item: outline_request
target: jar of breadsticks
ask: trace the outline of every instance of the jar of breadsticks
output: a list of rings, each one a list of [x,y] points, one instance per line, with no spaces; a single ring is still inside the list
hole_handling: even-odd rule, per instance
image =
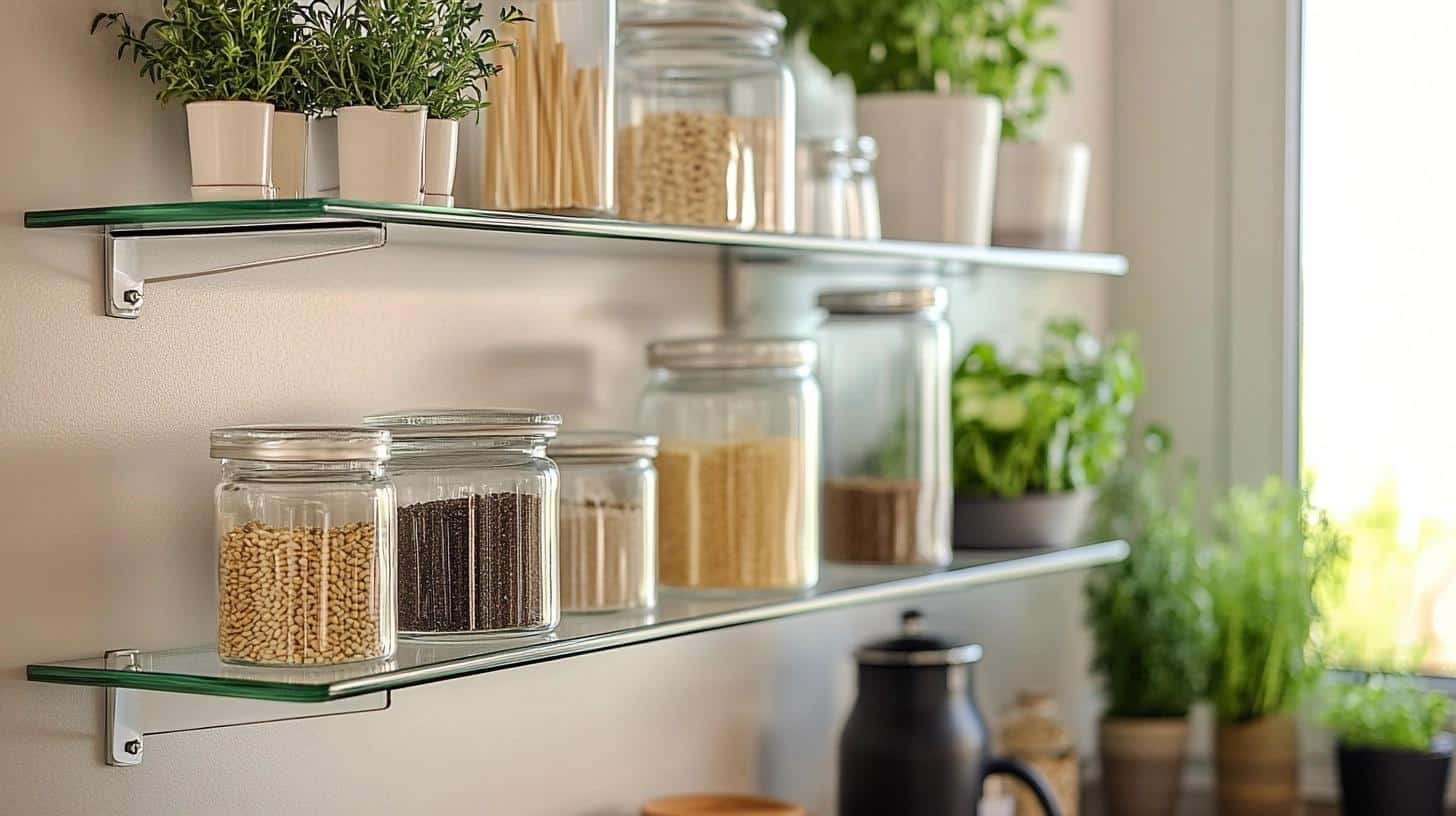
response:
[[[514,46],[493,52],[492,59],[503,70],[488,83],[489,106],[483,116],[482,206],[489,209],[610,215],[615,209],[614,172],[614,58],[617,29],[617,0],[519,0],[493,4],[497,10],[517,6],[528,19],[498,26],[497,39]]]
[[[780,50],[784,17],[746,0],[623,0],[618,41],[616,172],[619,216],[631,220],[745,230],[793,232],[795,211],[793,187],[795,100],[793,82]]]

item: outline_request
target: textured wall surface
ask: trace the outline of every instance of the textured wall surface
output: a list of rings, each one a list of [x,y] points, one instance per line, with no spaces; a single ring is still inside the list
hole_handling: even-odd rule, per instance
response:
[[[830,803],[833,739],[852,694],[849,649],[892,625],[895,608],[874,607],[737,629],[400,692],[388,712],[154,738],[141,768],[107,769],[98,750],[103,696],[97,690],[26,683],[26,662],[98,654],[108,648],[181,646],[209,639],[214,622],[208,428],[237,422],[352,420],[369,411],[409,406],[502,404],[560,410],[577,425],[625,422],[643,377],[640,346],[651,337],[713,330],[719,324],[719,280],[712,253],[615,248],[523,237],[488,240],[397,229],[385,251],[150,287],[142,320],[127,322],[100,317],[100,241],[90,230],[26,231],[19,226],[25,209],[184,198],[188,184],[182,111],[157,109],[147,87],[105,42],[87,37],[91,0],[11,3],[0,36],[9,92],[0,138],[5,164],[0,200],[0,513],[5,519],[0,577],[0,811],[6,814],[385,813],[624,814],[649,795],[682,790],[761,789],[802,800],[823,813]],[[1052,689],[1080,713],[1089,694],[1078,619],[1077,577],[1068,575],[926,602],[938,628],[986,644],[981,697],[992,711],[1027,684]],[[1105,284],[1064,278],[990,277],[969,282],[957,310],[959,335],[1026,339],[1047,311],[1073,310],[1101,326]],[[1067,44],[1080,92],[1053,123],[1053,133],[1107,143],[1107,4],[1083,2]],[[154,258],[158,269],[184,272],[221,258],[222,247],[175,246]],[[1094,181],[1091,243],[1106,244],[1106,173]],[[261,252],[268,246],[255,239],[226,251]],[[128,2],[128,11],[155,11],[155,3]]]

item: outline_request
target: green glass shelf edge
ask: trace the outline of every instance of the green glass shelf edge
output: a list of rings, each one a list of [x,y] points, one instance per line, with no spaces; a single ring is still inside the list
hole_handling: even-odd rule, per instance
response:
[[[472,643],[436,643],[402,640],[398,660],[416,662],[404,668],[381,670],[345,666],[315,671],[324,679],[269,681],[263,669],[235,669],[261,676],[246,678],[168,671],[106,669],[98,659],[27,665],[26,676],[29,681],[221,696],[288,702],[323,702],[386,690],[393,690],[752,623],[882,601],[890,601],[987,584],[1089,568],[1122,560],[1129,551],[1124,541],[1111,541],[1060,550],[1003,551],[977,556],[980,560],[943,569],[914,571],[826,565],[832,583],[806,595],[774,599],[664,599],[659,608],[665,619],[636,626],[613,624],[614,616],[568,616],[559,638],[530,638]],[[145,653],[139,658],[143,663],[176,661],[218,666],[212,646]],[[456,655],[437,660],[424,659],[438,652]],[[861,584],[864,576],[881,577]]]
[[[200,234],[210,228],[240,224],[288,223],[290,227],[314,221],[321,227],[344,221],[436,227],[494,232],[660,242],[732,248],[773,258],[802,255],[969,264],[997,268],[1089,273],[1116,276],[1127,273],[1127,259],[1116,254],[964,245],[930,242],[840,239],[818,236],[646,223],[588,216],[450,208],[321,198],[307,199],[145,204],[26,212],[25,223],[28,228],[99,227],[145,229],[193,229]]]

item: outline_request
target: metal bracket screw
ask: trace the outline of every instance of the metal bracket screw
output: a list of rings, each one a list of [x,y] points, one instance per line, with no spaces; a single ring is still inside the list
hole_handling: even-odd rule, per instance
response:
[[[141,739],[134,739],[125,743],[124,750],[127,754],[135,756],[140,755],[143,747]]]
[[[133,289],[128,289],[123,294],[123,300],[128,304],[134,305],[138,303],[142,300],[142,294],[139,290]]]

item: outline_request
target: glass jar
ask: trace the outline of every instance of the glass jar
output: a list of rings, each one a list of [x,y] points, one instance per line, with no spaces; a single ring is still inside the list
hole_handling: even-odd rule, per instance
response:
[[[389,456],[390,435],[386,431],[353,427],[245,426],[215,429],[211,434],[211,457],[222,460],[222,478],[215,491],[215,513],[218,542],[218,655],[223,662],[275,666],[325,665],[391,657],[396,646],[396,614],[394,594],[395,521],[394,491],[384,466]]]
[[[398,412],[367,417],[366,423],[392,432],[390,469],[396,487],[399,523],[398,599],[400,634],[412,637],[470,638],[533,634],[554,630],[560,619],[558,568],[558,470],[544,451],[562,421],[558,415],[495,409]]]
[[[820,391],[812,373],[816,355],[815,342],[806,339],[721,337],[705,339],[661,341],[649,345],[647,353],[651,374],[639,407],[639,426],[659,435],[658,578],[661,586],[705,590],[778,590],[808,588],[818,582],[819,440]]]
[[[796,225],[800,233],[830,237],[875,240],[880,238],[880,230],[877,185],[874,176],[874,162],[877,154],[875,140],[865,135],[854,140],[838,137],[800,142],[797,149],[797,192],[798,214]]]
[[[617,172],[618,213],[623,219],[736,229],[793,232],[795,216],[793,174],[796,111],[793,80],[781,53],[780,37],[785,22],[782,14],[761,9],[746,0],[624,0],[619,30]]]
[[[951,439],[949,384],[951,362],[950,331],[945,319],[946,291],[939,287],[822,292],[817,303],[829,312],[818,336],[822,353],[819,374],[826,392],[824,514],[826,558],[833,561],[890,564],[942,565],[950,561]]]
[[[562,434],[548,446],[548,455],[557,463],[561,474],[560,527],[560,564],[562,609],[566,612],[600,612],[650,608],[655,605],[657,482],[653,462],[659,443],[655,436],[624,432],[592,431]]]

